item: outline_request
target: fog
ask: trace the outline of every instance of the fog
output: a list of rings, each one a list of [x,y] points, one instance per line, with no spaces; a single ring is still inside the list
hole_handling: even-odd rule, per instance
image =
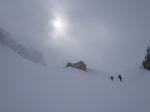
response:
[[[150,25],[150,13],[149,0],[91,0],[27,0],[0,0],[0,13],[1,17],[0,22],[0,27],[10,33],[12,37],[25,46],[32,47],[40,49],[46,59],[49,66],[62,66],[68,61],[73,61],[84,60],[90,68],[96,68],[105,71],[116,72],[124,70],[129,69],[138,65],[140,66],[141,63],[145,54],[145,50],[148,45],[150,41],[149,33]],[[67,27],[63,28],[63,33],[57,32],[57,30],[53,25],[52,21],[60,17],[64,21]]]

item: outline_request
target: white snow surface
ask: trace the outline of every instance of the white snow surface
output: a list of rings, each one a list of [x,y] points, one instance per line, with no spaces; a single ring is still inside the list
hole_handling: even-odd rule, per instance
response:
[[[92,69],[89,66],[88,72],[85,72],[71,68],[65,68],[65,65],[58,65],[58,67],[44,67],[37,64],[31,62],[21,57],[17,54],[11,50],[0,46],[0,112],[150,112],[150,72],[136,67],[130,70],[118,73],[109,73],[98,70]],[[118,74],[120,74],[123,76],[123,80],[121,83],[117,78]],[[111,75],[115,77],[114,81],[109,80]]]

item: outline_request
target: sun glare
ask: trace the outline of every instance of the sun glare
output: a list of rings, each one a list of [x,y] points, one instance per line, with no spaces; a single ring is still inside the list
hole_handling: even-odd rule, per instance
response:
[[[63,36],[63,38],[67,36],[65,35],[66,33],[67,26],[65,21],[64,20],[64,19],[59,17],[58,19],[58,17],[56,18],[52,21],[53,31],[52,35],[53,37],[59,39],[57,38],[62,38]]]
[[[54,20],[53,24],[55,28],[63,28],[63,24],[61,20],[59,19],[55,19],[57,20]]]
[[[56,30],[61,30],[65,28],[65,22],[60,18],[58,18],[53,21],[53,25]]]

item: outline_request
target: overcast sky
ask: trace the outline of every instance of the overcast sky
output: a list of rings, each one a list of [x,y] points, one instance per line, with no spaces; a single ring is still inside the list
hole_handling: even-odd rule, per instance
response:
[[[73,61],[84,60],[90,68],[99,69],[105,71],[116,72],[129,69],[133,67],[140,66],[145,54],[145,50],[150,42],[150,0],[0,0],[0,27],[6,30],[19,42],[27,46],[36,47],[42,50],[47,61],[51,65],[56,62],[59,66],[63,65],[66,61]],[[54,26],[54,21],[59,20],[57,19],[61,19],[61,24],[65,25],[59,29]]]

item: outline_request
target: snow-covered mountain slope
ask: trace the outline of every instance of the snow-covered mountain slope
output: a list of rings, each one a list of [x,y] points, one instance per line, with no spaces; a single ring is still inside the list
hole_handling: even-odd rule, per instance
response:
[[[116,77],[119,74],[102,72],[98,70],[90,69],[86,73],[75,69],[62,67],[58,66],[59,67],[44,67],[30,62],[21,57],[11,50],[3,47],[1,47],[0,50],[0,108],[0,112],[150,112],[150,91],[149,87],[150,83],[150,72],[137,68],[127,71],[120,73],[123,77],[123,82],[119,82]],[[116,78],[113,82],[109,79],[112,74]]]
[[[11,37],[11,35],[6,31],[0,28],[0,44],[1,46],[5,46],[9,48],[19,55],[28,60],[34,62],[32,63],[36,63],[46,66],[46,64],[43,56],[41,52],[37,50],[30,48],[28,48],[23,45],[19,43]]]

